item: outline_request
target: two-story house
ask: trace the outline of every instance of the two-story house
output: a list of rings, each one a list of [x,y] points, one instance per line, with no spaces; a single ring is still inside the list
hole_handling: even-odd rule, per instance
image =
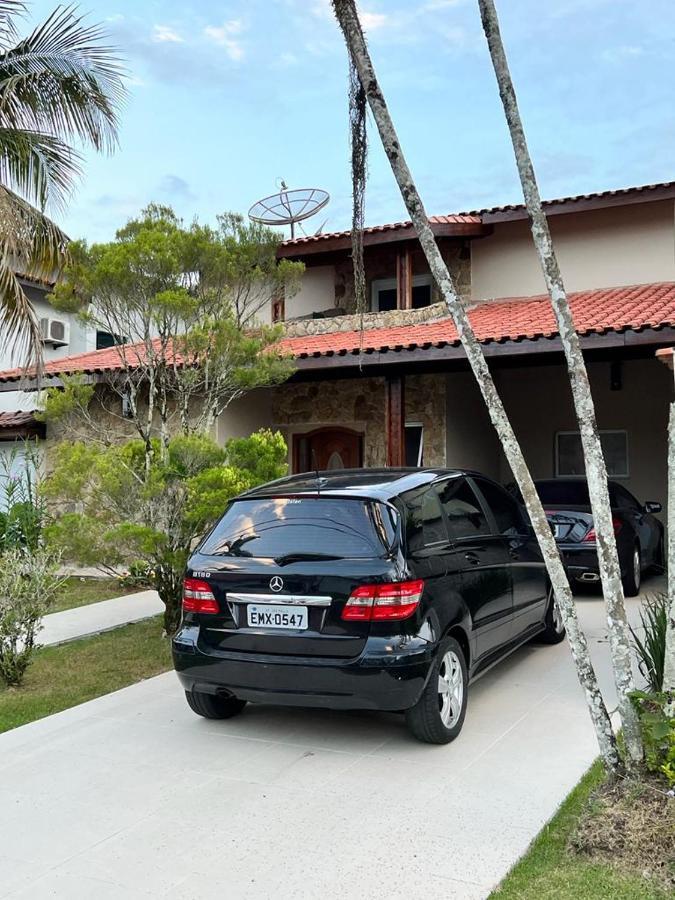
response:
[[[291,468],[417,464],[473,467],[507,483],[511,476],[454,329],[440,300],[410,222],[368,228],[363,238],[370,311],[364,317],[364,333],[355,314],[349,231],[301,238],[281,244],[279,257],[302,260],[307,267],[300,293],[274,311],[288,323],[285,348],[297,358],[297,373],[288,384],[246,399],[222,419],[221,437],[270,424],[286,434]],[[655,349],[675,344],[675,182],[547,201],[546,210],[587,362],[610,472],[639,497],[666,501],[666,415],[672,391],[672,374],[655,360]],[[516,205],[432,218],[432,226],[484,348],[499,389],[535,478],[582,473],[581,450],[563,355],[523,206]]]
[[[348,466],[403,465],[468,466],[508,482],[511,476],[453,326],[430,275],[410,222],[366,228],[364,249],[369,307],[362,320],[355,308],[349,231],[287,240],[279,246],[278,257],[304,261],[306,268],[300,292],[269,307],[270,318],[285,322],[284,349],[296,358],[297,372],[287,383],[269,390],[259,390],[232,404],[217,423],[218,439],[247,434],[261,426],[279,428],[287,438],[291,470]],[[666,425],[673,375],[654,358],[656,349],[675,345],[675,181],[548,201],[546,209],[587,362],[610,473],[642,499],[666,500]],[[430,222],[464,300],[535,478],[575,475],[583,471],[580,446],[563,355],[523,207],[516,205],[434,217]],[[82,372],[99,381],[115,363],[116,355],[101,349],[47,364],[46,373]],[[17,387],[17,372],[0,373],[0,392]]]

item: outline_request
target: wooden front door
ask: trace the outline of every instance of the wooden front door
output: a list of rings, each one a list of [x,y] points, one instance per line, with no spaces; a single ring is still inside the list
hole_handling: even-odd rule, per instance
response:
[[[293,468],[295,473],[317,470],[325,470],[363,467],[363,435],[349,429],[327,427],[303,434],[293,435]]]

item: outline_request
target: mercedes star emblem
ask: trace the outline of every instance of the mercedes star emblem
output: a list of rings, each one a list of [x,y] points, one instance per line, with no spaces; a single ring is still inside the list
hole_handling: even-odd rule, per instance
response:
[[[284,584],[283,579],[279,576],[273,576],[270,580],[270,587],[272,591],[276,592],[280,592],[283,588]]]

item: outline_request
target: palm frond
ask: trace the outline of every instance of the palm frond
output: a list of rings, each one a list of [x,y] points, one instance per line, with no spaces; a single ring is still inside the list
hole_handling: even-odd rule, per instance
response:
[[[70,147],[54,136],[33,131],[0,127],[0,183],[17,192],[42,209],[50,202],[59,206],[68,197],[75,179],[80,172],[79,163],[80,157]]]
[[[34,312],[16,273],[20,273],[29,280],[51,283],[56,280],[67,260],[69,239],[49,218],[3,185],[0,185],[0,346],[11,349],[22,361],[24,365],[41,368],[41,346],[39,328]]]
[[[99,26],[85,24],[82,17],[76,15],[72,7],[56,9],[45,22],[12,48],[0,53],[0,122],[1,126],[48,132],[66,139],[76,138],[92,144],[97,150],[112,150],[117,142],[118,110],[126,94],[122,78],[123,70],[115,50],[103,42],[104,33]]]
[[[17,38],[17,30],[14,21],[14,17],[23,15],[26,11],[26,3],[22,0],[0,0],[0,46],[6,47],[9,43]]]

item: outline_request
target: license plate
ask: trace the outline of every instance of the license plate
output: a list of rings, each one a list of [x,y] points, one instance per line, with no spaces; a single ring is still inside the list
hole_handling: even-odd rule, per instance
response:
[[[259,627],[290,630],[306,630],[308,626],[308,612],[307,607],[292,607],[281,605],[262,605],[248,604],[247,609],[247,619],[249,627]]]

